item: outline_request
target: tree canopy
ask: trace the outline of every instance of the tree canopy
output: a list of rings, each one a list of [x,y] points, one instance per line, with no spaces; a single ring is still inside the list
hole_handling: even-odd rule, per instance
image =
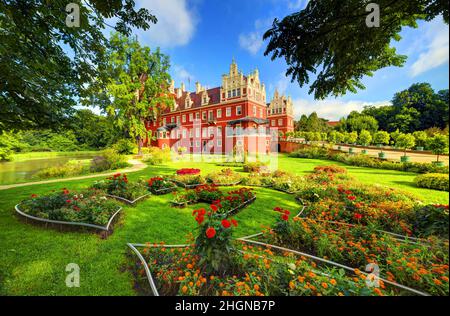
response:
[[[173,104],[173,100],[170,96],[168,89],[171,79],[169,73],[169,57],[161,53],[159,48],[152,52],[149,47],[141,46],[137,38],[131,38],[115,33],[111,37],[106,54],[107,63],[101,70],[103,76],[108,79],[105,90],[96,91],[96,98],[99,106],[107,112],[108,116],[113,118],[117,125],[127,136],[136,140],[140,150],[143,141],[147,136],[146,121],[157,119],[160,111]]]
[[[275,19],[271,28],[264,35],[264,39],[270,40],[264,54],[270,55],[272,60],[279,58],[284,58],[287,66],[286,76],[291,77],[292,82],[297,81],[302,86],[309,84],[312,76],[316,77],[310,86],[309,93],[314,94],[315,99],[322,99],[330,95],[337,96],[343,95],[348,91],[355,93],[359,89],[365,89],[361,79],[365,76],[372,76],[375,71],[388,66],[402,66],[406,60],[406,56],[397,54],[396,50],[392,45],[392,40],[399,41],[401,38],[399,34],[404,26],[417,27],[417,20],[430,20],[442,14],[447,25],[449,20],[449,5],[447,0],[380,0],[376,2],[380,9],[380,27],[367,27],[366,19],[370,12],[365,11],[369,1],[361,0],[320,0],[309,1],[305,9],[285,17],[281,20]]]
[[[84,99],[89,100],[90,88],[99,89],[94,85],[102,85],[103,81],[98,71],[99,67],[104,61],[106,40],[101,31],[106,27],[105,19],[116,18],[115,30],[126,35],[130,34],[132,27],[148,29],[151,23],[156,23],[156,18],[145,9],[134,10],[134,0],[110,0],[106,1],[94,0],[82,1],[78,0],[70,1],[79,5],[80,13],[80,27],[70,27],[65,24],[68,13],[64,10],[69,1],[55,0],[34,0],[30,1],[12,0],[0,0],[0,130],[15,128],[47,128],[57,125],[69,115],[73,113],[73,106]]]

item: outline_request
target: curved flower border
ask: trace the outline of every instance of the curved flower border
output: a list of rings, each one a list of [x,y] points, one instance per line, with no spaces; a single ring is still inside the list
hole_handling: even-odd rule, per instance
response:
[[[110,218],[106,226],[102,226],[93,224],[78,222],[70,222],[54,220],[39,218],[41,217],[36,217],[25,213],[19,209],[19,207],[20,203],[15,206],[15,211],[20,215],[26,218],[42,222],[56,224],[69,225],[76,226],[80,226],[93,228],[105,231],[110,231],[110,227],[113,221],[116,216],[122,209],[122,207],[119,207],[119,208]]]

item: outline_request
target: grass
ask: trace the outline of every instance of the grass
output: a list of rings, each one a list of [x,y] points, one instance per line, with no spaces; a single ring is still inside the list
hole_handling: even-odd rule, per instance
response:
[[[90,185],[96,178],[91,179],[36,185],[0,191],[0,243],[3,252],[0,258],[0,295],[134,295],[132,276],[126,269],[127,242],[137,243],[150,242],[183,243],[187,235],[196,227],[192,215],[192,210],[200,205],[192,205],[183,209],[172,208],[168,205],[172,195],[153,196],[134,207],[125,206],[120,223],[115,232],[104,241],[95,234],[83,232],[61,232],[57,230],[34,226],[20,221],[14,214],[14,205],[33,194],[44,194],[56,189],[66,187],[72,190],[84,188]],[[234,217],[240,222],[234,237],[239,237],[259,232],[263,225],[271,225],[278,215],[271,209],[277,205],[294,211],[300,209],[291,195],[268,189],[258,188],[256,192],[257,198],[255,202]],[[413,193],[427,202],[448,203],[448,193],[431,190],[415,188],[411,182],[415,175],[403,172],[387,171],[355,167],[347,167],[351,175],[364,182],[380,184],[403,189]],[[147,178],[161,174],[171,174],[177,169],[184,167],[200,168],[204,174],[221,168],[212,163],[194,162],[190,163],[169,163],[163,166],[150,166],[143,170],[129,174],[129,179],[133,181],[141,177]],[[316,165],[332,164],[327,161],[290,158],[280,155],[279,168],[301,174],[309,173]],[[66,272],[65,268],[68,263],[77,263],[80,267],[80,288],[70,288],[65,285]]]

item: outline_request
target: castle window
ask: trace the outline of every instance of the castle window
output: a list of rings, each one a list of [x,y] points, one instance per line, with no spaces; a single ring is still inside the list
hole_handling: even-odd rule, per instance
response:
[[[232,91],[232,96],[235,97],[236,97],[236,91],[234,88]]]
[[[228,93],[228,98],[231,98],[231,90],[229,90]]]
[[[278,119],[278,126],[282,126],[283,124],[283,120],[282,119]]]
[[[192,122],[193,120],[193,113],[190,113],[189,116],[189,121]]]
[[[214,119],[213,111],[211,110],[210,109],[208,113],[209,119],[209,121],[213,121]]]
[[[242,110],[241,106],[237,106],[236,109],[236,115],[241,115],[242,114]]]
[[[232,108],[228,107],[226,109],[226,117],[230,117],[231,115],[231,109]]]
[[[220,126],[218,127],[217,128],[217,136],[221,137],[222,135],[222,127]]]
[[[202,120],[206,120],[207,115],[206,111],[203,111],[202,114]]]
[[[186,121],[186,115],[182,115],[182,122],[185,123]]]
[[[171,117],[171,123],[174,123],[175,121],[175,117]]]
[[[217,118],[221,118],[222,116],[222,110],[221,109],[217,109]]]
[[[200,113],[198,112],[196,112],[195,115],[196,120],[199,120],[200,118]]]

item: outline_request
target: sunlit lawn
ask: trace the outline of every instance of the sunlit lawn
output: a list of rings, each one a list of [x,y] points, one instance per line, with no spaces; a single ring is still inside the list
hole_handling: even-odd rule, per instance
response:
[[[156,242],[183,243],[187,235],[196,227],[191,212],[198,204],[183,209],[171,208],[169,202],[171,195],[153,196],[134,207],[125,207],[121,221],[115,232],[106,240],[100,239],[97,234],[78,232],[61,232],[57,230],[34,226],[20,221],[14,214],[14,205],[33,194],[44,194],[63,187],[73,190],[89,186],[95,179],[74,181],[63,181],[59,183],[35,185],[0,191],[0,245],[2,253],[0,257],[0,294],[5,295],[135,295],[132,276],[125,270],[127,248],[126,243]],[[260,231],[262,226],[272,224],[276,216],[273,207],[280,206],[294,211],[300,208],[292,196],[268,189],[255,189],[257,197],[255,202],[236,216],[239,222],[239,226],[236,231],[236,237],[247,235]],[[376,183],[409,191],[428,202],[439,203],[448,203],[448,193],[417,188],[412,184],[415,174],[346,166],[352,176],[366,183]],[[212,163],[200,162],[182,162],[158,166],[150,166],[143,170],[129,175],[130,180],[135,180],[141,177],[147,178],[160,174],[170,174],[180,167],[199,167],[204,174],[221,168]],[[279,168],[300,174],[307,174],[317,165],[332,164],[326,161],[289,158],[285,156],[279,156]],[[77,263],[80,267],[81,279],[79,288],[69,288],[65,286],[65,266],[70,263]]]

